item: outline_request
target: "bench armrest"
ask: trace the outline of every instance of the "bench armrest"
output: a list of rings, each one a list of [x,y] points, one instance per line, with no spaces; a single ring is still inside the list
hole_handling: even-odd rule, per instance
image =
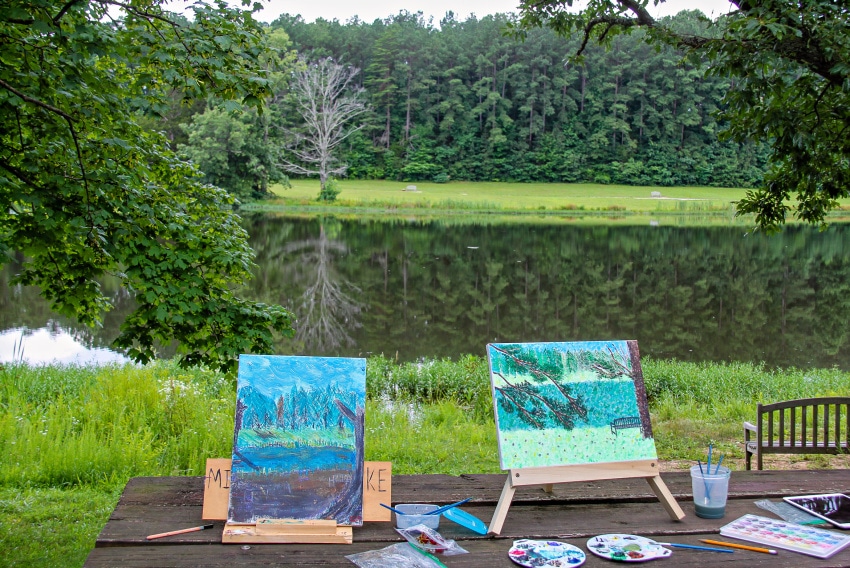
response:
[[[751,439],[751,434],[756,434],[757,430],[756,426],[749,422],[745,421],[743,422],[744,434],[744,439],[745,445],[749,443]]]

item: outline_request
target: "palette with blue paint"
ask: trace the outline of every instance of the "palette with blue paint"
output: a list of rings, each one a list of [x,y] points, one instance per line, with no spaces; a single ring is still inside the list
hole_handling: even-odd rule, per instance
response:
[[[586,555],[582,550],[570,544],[557,541],[543,541],[527,539],[515,540],[509,551],[509,558],[517,564],[524,567],[563,568],[580,566],[586,561]]]

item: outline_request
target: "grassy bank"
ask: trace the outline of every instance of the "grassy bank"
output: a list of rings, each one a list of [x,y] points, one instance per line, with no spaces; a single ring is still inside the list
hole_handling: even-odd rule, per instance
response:
[[[705,187],[666,187],[549,183],[470,182],[453,182],[442,184],[427,182],[410,183],[381,180],[342,180],[338,182],[341,190],[336,202],[319,204],[315,201],[320,189],[317,179],[293,180],[291,188],[284,189],[281,185],[272,186],[273,199],[247,205],[246,209],[298,212],[354,212],[362,216],[370,213],[425,216],[438,214],[443,217],[454,215],[491,215],[595,218],[599,217],[610,222],[611,218],[700,216],[720,219],[727,223],[734,218],[734,203],[745,195],[746,189]],[[850,210],[850,198],[839,201],[841,209],[834,213],[831,220],[843,221]],[[752,223],[751,219],[740,220]]]
[[[205,458],[229,456],[236,388],[231,379],[210,371],[182,371],[165,362],[147,367],[66,368],[7,366],[0,373],[0,492],[0,542],[8,552],[0,565],[20,567],[81,566],[129,477],[143,475],[202,475]],[[367,459],[393,461],[395,473],[499,473],[498,458],[486,361],[472,356],[453,361],[446,360],[399,364],[379,356],[368,360]],[[811,396],[850,394],[850,374],[834,370],[772,371],[754,365],[697,364],[647,360],[643,364],[659,458],[666,460],[697,460],[711,441],[733,466],[740,457],[741,420],[753,418],[756,402]]]
[[[454,182],[442,184],[423,182],[412,184],[382,180],[344,180],[339,182],[340,193],[334,207],[358,207],[383,209],[459,211],[572,212],[661,212],[704,211],[727,212],[731,211],[731,202],[743,197],[745,190],[729,188],[691,187],[673,187],[667,188],[588,184],[567,184],[487,182]],[[290,189],[275,184],[271,190],[278,198],[262,205],[284,204],[290,206],[315,206],[319,189],[318,180],[294,180]]]

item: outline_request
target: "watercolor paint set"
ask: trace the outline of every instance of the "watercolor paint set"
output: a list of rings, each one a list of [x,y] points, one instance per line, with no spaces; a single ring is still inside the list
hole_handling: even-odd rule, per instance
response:
[[[724,536],[758,543],[777,548],[788,550],[821,558],[827,558],[850,545],[850,535],[846,535],[836,532],[750,514],[747,514],[724,526],[720,530],[720,534]]]

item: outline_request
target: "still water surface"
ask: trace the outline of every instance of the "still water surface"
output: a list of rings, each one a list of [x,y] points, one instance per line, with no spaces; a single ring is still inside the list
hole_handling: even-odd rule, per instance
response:
[[[638,339],[642,355],[689,360],[765,362],[769,366],[832,367],[850,368],[850,225],[834,225],[824,232],[792,225],[776,236],[747,234],[743,227],[684,228],[668,226],[594,226],[514,224],[445,224],[440,222],[307,219],[265,214],[245,217],[258,262],[257,276],[243,292],[250,298],[287,305],[297,316],[297,337],[278,342],[279,354],[362,356],[379,353],[405,360],[427,357],[454,357],[468,353],[482,355],[487,342]],[[104,282],[118,306],[106,317],[103,329],[87,330],[52,314],[35,290],[8,285],[14,265],[6,266],[0,286],[0,330],[20,339],[20,329],[38,330],[50,325],[55,335],[66,333],[87,349],[108,348],[133,301],[111,282]],[[23,358],[49,360],[51,349],[34,344],[24,335]],[[0,360],[20,358],[20,340],[16,352],[0,341]]]

